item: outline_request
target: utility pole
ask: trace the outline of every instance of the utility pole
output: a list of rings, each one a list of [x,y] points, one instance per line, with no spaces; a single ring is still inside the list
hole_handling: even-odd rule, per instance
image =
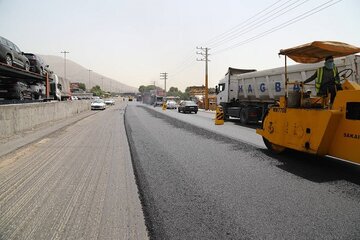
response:
[[[89,88],[91,92],[91,87],[90,76],[90,72],[93,70],[89,69],[88,68],[89,76]]]
[[[102,83],[102,90],[104,91],[103,78],[104,77],[101,77]]]
[[[197,59],[197,61],[205,61],[205,105],[205,110],[209,110],[208,90],[208,63],[210,60],[208,58],[208,51],[211,49],[209,48],[198,47],[196,48],[202,51],[196,53],[202,56],[202,58],[201,59]]]
[[[165,82],[164,86],[165,90],[165,98],[167,94],[166,93],[166,82],[168,73],[164,72],[165,73],[160,73],[160,79],[164,80]]]
[[[67,51],[65,50],[60,52],[64,54],[64,82],[66,82],[66,54],[70,52]]]

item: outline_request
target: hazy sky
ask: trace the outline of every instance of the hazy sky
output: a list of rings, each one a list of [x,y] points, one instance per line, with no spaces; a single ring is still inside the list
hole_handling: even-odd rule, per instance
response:
[[[196,47],[210,47],[209,86],[213,88],[226,72],[228,67],[264,69],[283,66],[285,60],[277,55],[280,49],[291,47],[317,40],[327,40],[342,41],[360,47],[360,0],[265,0],[251,1],[227,0],[64,0],[0,0],[0,35],[12,41],[19,46],[22,51],[50,55],[64,56],[59,52],[64,50],[69,51],[68,58],[87,68],[131,86],[149,85],[155,83],[163,88],[164,81],[160,80],[160,72],[168,72],[167,88],[173,86],[183,90],[188,86],[204,85],[205,62],[196,61]]]

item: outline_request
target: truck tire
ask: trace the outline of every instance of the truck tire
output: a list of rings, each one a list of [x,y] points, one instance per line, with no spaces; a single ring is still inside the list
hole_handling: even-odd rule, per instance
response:
[[[224,117],[224,121],[230,120],[229,119],[229,115],[228,117],[226,108],[223,107]]]
[[[249,120],[248,113],[248,109],[246,108],[242,108],[240,112],[240,122],[243,124],[248,124]]]

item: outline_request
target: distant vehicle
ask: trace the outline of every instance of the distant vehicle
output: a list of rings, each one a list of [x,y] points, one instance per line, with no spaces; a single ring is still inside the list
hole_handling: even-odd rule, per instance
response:
[[[106,105],[104,101],[105,100],[99,99],[94,100],[91,104],[91,110],[104,110],[106,109]]]
[[[19,81],[13,81],[11,78],[10,80],[0,79],[0,100],[10,100],[14,99],[23,100],[32,100],[36,97],[34,97],[34,93],[30,86],[27,84],[23,82]]]
[[[189,113],[194,112],[196,115],[198,111],[198,107],[196,103],[192,101],[183,101],[183,103],[182,101],[178,107],[178,112]]]
[[[155,96],[154,107],[158,106],[162,106],[164,99],[164,97],[162,96]]]
[[[30,67],[30,63],[29,61],[21,50],[13,43],[5,38],[0,36],[0,61],[10,66],[13,66],[24,69],[29,72]]]
[[[72,96],[71,95],[70,100],[79,100],[77,96]]]
[[[115,105],[115,101],[112,99],[106,99],[105,102],[106,105]]]
[[[43,59],[39,56],[32,53],[25,53],[24,55],[27,57],[30,62],[30,71],[33,72],[37,73],[44,76],[47,73],[45,72],[49,72],[49,65],[46,65],[46,64]]]
[[[168,100],[166,103],[167,110],[168,109],[176,109],[177,107],[177,103],[176,102],[172,100]]]

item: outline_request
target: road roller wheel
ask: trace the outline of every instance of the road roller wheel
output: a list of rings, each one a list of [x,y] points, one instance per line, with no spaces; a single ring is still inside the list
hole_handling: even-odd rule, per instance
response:
[[[270,141],[263,137],[264,144],[265,144],[268,149],[272,152],[276,154],[279,154],[283,152],[283,151],[287,148],[276,144],[271,143]]]

